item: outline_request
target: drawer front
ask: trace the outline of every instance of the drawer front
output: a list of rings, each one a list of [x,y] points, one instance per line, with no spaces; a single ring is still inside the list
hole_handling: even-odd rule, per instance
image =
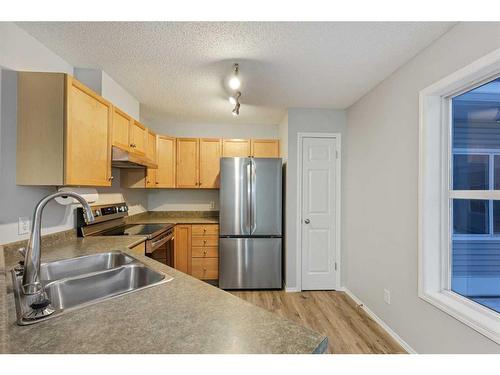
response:
[[[197,278],[207,280],[213,280],[218,279],[218,258],[192,258],[192,270],[191,275]]]
[[[192,235],[195,236],[218,236],[219,232],[218,228],[220,227],[217,225],[192,225]]]
[[[192,246],[194,247],[198,246],[199,247],[217,247],[218,245],[218,237],[212,236],[208,237],[192,237]]]
[[[192,257],[195,258],[218,258],[218,247],[192,247]]]

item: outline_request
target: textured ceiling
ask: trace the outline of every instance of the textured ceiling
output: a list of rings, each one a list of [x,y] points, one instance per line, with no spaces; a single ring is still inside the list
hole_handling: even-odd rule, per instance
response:
[[[317,23],[275,22],[269,23],[209,22],[162,22],[152,23],[108,22],[104,23],[86,22],[24,22],[19,25],[74,66],[78,67],[103,69],[141,102],[141,113],[145,119],[161,121],[166,118],[170,120],[206,122],[231,122],[275,124],[282,119],[286,108],[295,107],[330,108],[346,108],[416,54],[453,26],[453,23],[385,23],[335,22]],[[233,62],[239,62],[242,81],[241,116],[233,118],[228,100],[228,90],[225,80],[231,71]]]

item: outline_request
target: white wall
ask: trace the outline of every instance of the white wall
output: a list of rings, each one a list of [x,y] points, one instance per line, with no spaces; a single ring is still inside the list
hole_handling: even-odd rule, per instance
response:
[[[169,135],[179,137],[200,137],[233,138],[278,138],[278,125],[248,124],[218,124],[196,123],[181,123],[159,122],[152,120],[146,122],[150,128],[159,134]],[[168,189],[164,190],[148,190],[148,210],[155,211],[167,210],[186,211],[207,211],[219,209],[219,201],[218,190],[179,189],[175,190]]]
[[[299,214],[299,207],[297,207],[297,186],[300,181],[297,175],[298,158],[297,151],[297,133],[302,132],[341,133],[344,144],[342,144],[342,152],[344,152],[345,137],[346,129],[346,114],[344,110],[322,109],[303,109],[296,108],[288,110],[288,146],[287,151],[288,155],[288,159],[286,167],[286,205],[285,209],[286,215],[285,220],[286,224],[285,231],[285,283],[287,290],[293,290],[297,288],[297,251],[296,232],[298,229],[296,223],[296,219]]]
[[[115,81],[105,72],[99,69],[75,68],[74,71],[74,76],[80,81],[111,102],[116,106],[136,120],[140,120],[140,104],[138,100],[124,89],[122,86]]]
[[[456,26],[384,81],[349,109],[346,144],[344,157],[343,222],[343,265],[345,285],[410,345],[419,353],[500,353],[500,346],[431,305],[417,297],[417,218],[418,164],[418,94],[420,90],[470,63],[495,49],[500,48],[500,23],[463,23]],[[391,305],[384,304],[383,297],[383,288],[391,290]]]
[[[55,187],[39,187],[19,186],[15,185],[16,145],[16,108],[17,82],[15,70],[63,72],[73,74],[73,67],[13,23],[0,23],[0,55],[1,81],[0,96],[1,100],[0,123],[0,244],[25,239],[27,235],[18,235],[17,221],[19,217],[31,217],[35,204],[45,196],[56,191]],[[119,188],[119,174],[113,171],[116,177],[113,183],[113,187],[98,189],[100,196],[98,203],[108,203],[126,200],[132,205],[132,212],[142,211],[147,205],[146,195],[143,191],[123,190]],[[43,233],[50,233],[69,229],[74,227],[73,209],[51,202],[46,206],[43,223]]]
[[[280,140],[280,155],[282,158],[284,163],[286,163],[288,156],[288,110],[287,112],[282,120],[278,126],[278,133]]]

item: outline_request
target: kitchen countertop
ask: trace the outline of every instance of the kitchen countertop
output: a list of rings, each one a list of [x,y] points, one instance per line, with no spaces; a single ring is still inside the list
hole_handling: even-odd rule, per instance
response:
[[[127,217],[127,223],[136,224],[148,224],[152,223],[167,224],[219,224],[219,217],[208,211],[203,212],[195,211],[192,212],[188,211],[149,211],[147,212],[138,214]]]
[[[114,237],[98,237],[74,238],[48,244],[42,250],[42,262],[114,250],[120,250],[130,254],[153,269],[175,277],[170,282],[94,304],[30,326],[18,326],[15,322],[16,318],[14,300],[10,284],[10,273],[6,273],[4,269],[11,269],[19,257],[11,251],[6,251],[5,260],[0,247],[0,320],[0,350],[5,353],[324,353],[328,339],[324,336],[249,303],[224,291],[144,256],[132,252],[129,248],[143,241],[144,237],[118,236]]]

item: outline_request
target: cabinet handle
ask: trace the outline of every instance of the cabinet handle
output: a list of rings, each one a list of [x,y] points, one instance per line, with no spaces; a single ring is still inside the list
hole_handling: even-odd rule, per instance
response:
[[[206,244],[207,240],[203,240],[203,243]]]
[[[203,230],[204,234],[207,230],[208,229],[204,228]]]
[[[114,176],[111,176],[107,179],[110,181],[112,181],[114,178]]]
[[[159,184],[159,182],[155,182],[155,184]]]
[[[207,251],[203,251],[203,254],[206,255],[207,255]]]
[[[206,272],[207,270],[207,268],[203,268],[203,271]]]

